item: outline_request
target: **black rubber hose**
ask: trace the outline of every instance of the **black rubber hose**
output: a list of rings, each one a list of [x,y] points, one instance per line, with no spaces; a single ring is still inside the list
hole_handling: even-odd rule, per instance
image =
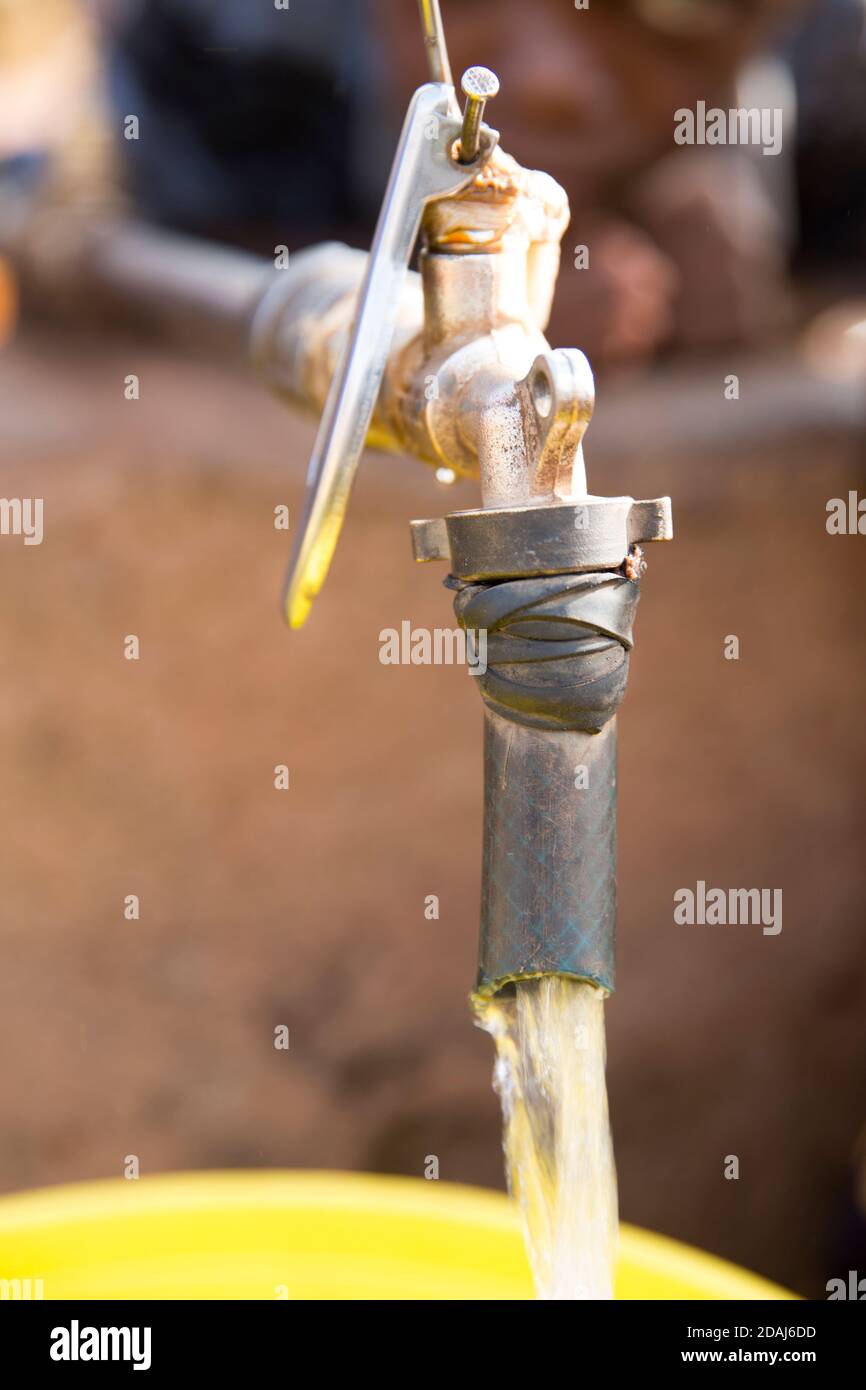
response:
[[[625,690],[639,584],[616,573],[602,572],[578,575],[548,576],[482,585],[460,585],[455,604],[460,625],[477,633],[475,651],[486,651],[486,670],[477,677],[485,705],[485,806],[481,927],[478,994],[489,995],[512,981],[548,974],[572,976],[613,991],[616,914],[616,711]]]

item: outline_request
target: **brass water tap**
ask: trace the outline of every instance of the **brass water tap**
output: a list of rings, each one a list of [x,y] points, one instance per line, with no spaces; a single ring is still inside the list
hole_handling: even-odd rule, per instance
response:
[[[475,67],[464,74],[465,111],[460,115],[453,86],[440,80],[419,88],[410,104],[370,255],[331,244],[300,253],[287,277],[277,277],[253,320],[253,356],[272,384],[322,413],[308,478],[307,499],[286,586],[286,615],[291,626],[300,626],[325,579],[364,442],[405,454],[460,475],[479,479],[482,508],[412,525],[417,560],[446,559],[458,579],[624,567],[639,544],[671,535],[668,499],[636,504],[632,499],[589,497],[581,443],[594,407],[594,384],[589,362],[578,349],[552,349],[545,336],[559,263],[559,243],[570,218],[566,193],[547,173],[526,170],[498,147],[498,133],[481,120],[484,101],[499,89],[494,74]],[[408,272],[408,261],[420,232],[419,273]]]
[[[580,491],[584,480],[574,472],[581,436],[592,413],[593,387],[589,364],[580,352],[552,352],[545,336],[559,262],[559,243],[569,219],[566,193],[547,174],[525,170],[497,148],[466,189],[430,204],[424,214],[420,262],[424,313],[423,326],[399,357],[391,386],[396,417],[404,422],[404,443],[418,456],[479,480],[485,506],[506,505]],[[553,407],[555,393],[557,405],[549,424],[563,448],[551,470],[551,448],[539,450],[538,410]]]
[[[460,626],[484,638],[485,660],[472,668],[485,708],[485,801],[479,994],[490,994],[517,980],[555,973],[613,989],[616,861],[616,715],[627,684],[645,542],[672,537],[670,501],[589,493],[582,447],[595,402],[592,372],[580,350],[551,348],[545,334],[568,214],[566,194],[547,174],[526,170],[502,151],[483,111],[499,85],[493,74],[477,67],[464,74],[462,113],[450,77],[437,0],[420,0],[433,80],[418,89],[409,106],[369,256],[332,243],[293,255],[285,268],[120,223],[87,227],[75,242],[75,281],[157,317],[168,328],[193,320],[198,334],[227,326],[233,341],[249,341],[260,371],[274,387],[322,413],[286,587],[285,612],[291,627],[301,626],[326,576],[364,443],[384,447],[479,481],[479,506],[411,523],[416,560],[444,560]],[[0,214],[0,247],[10,240],[26,268],[32,245],[58,244],[14,223],[5,235]],[[408,270],[416,242],[420,245],[418,272]]]
[[[306,253],[288,293],[263,302],[253,334],[259,361],[282,360],[293,345],[285,387],[323,409],[308,479],[305,512],[290,568],[284,604],[291,627],[302,624],[327,572],[365,438],[480,481],[481,506],[411,523],[416,560],[445,560],[460,627],[484,639],[485,661],[476,681],[485,705],[485,801],[479,999],[520,980],[548,974],[565,975],[613,990],[616,868],[616,716],[627,682],[644,542],[672,537],[669,498],[646,501],[589,494],[581,444],[595,404],[592,373],[583,352],[549,347],[545,335],[568,210],[566,194],[547,174],[524,170],[498,148],[498,135],[481,121],[481,96],[498,88],[493,75],[474,68],[463,78],[467,104],[461,121],[451,83],[440,80],[418,90],[410,106],[369,260],[332,248]],[[420,275],[407,274],[408,258],[420,231]]]
[[[429,203],[422,218],[420,273],[408,273],[400,297],[392,344],[369,429],[370,444],[413,455],[435,467],[446,467],[463,476],[480,477],[485,502],[551,491],[543,474],[534,488],[530,476],[503,476],[503,457],[517,465],[508,435],[527,413],[516,388],[538,357],[551,352],[545,334],[559,262],[559,242],[569,218],[565,192],[546,174],[527,171],[497,149],[463,191]],[[348,336],[367,259],[361,253],[330,245],[304,252],[296,258],[289,283],[277,281],[259,310],[254,329],[254,356],[272,383],[321,412]],[[583,417],[591,415],[592,379],[583,354],[570,355],[580,378]]]

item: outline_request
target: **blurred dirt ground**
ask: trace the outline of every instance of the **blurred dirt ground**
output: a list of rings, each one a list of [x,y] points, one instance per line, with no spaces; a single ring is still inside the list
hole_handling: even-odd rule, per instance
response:
[[[466,998],[474,978],[481,818],[481,704],[464,670],[381,666],[377,638],[382,627],[451,625],[440,568],[412,566],[406,521],[473,502],[468,484],[444,493],[420,467],[371,455],[364,463],[333,573],[305,631],[289,637],[277,613],[288,539],[273,527],[273,507],[285,501],[297,517],[313,426],[222,367],[186,363],[131,340],[82,339],[44,331],[28,334],[0,360],[3,493],[45,497],[45,544],[0,540],[0,1051],[0,1186],[7,1190],[120,1173],[129,1153],[149,1172],[200,1167],[297,1166],[423,1173],[426,1155],[438,1155],[442,1179],[502,1185],[498,1110],[490,1087],[491,1043],[471,1025]],[[863,538],[826,536],[825,501],[864,484],[862,445],[838,435],[804,437],[751,453],[721,440],[715,452],[668,457],[645,421],[624,454],[603,390],[587,453],[595,491],[674,494],[677,543],[650,551],[629,690],[620,720],[620,976],[609,1017],[611,1099],[624,1218],[704,1246],[808,1293],[820,1292],[848,1248],[853,1148],[866,1120],[866,969],[863,940],[864,629]],[[714,886],[783,888],[784,928],[775,938],[754,927],[676,927],[672,893],[701,879]],[[122,399],[126,373],[140,374],[141,401]],[[725,635],[740,636],[740,661],[722,659]],[[141,661],[123,659],[123,638],[140,636]],[[140,895],[141,920],[124,920],[124,897]],[[277,763],[290,766],[290,791],[272,786]],[[740,1180],[723,1179],[725,1156],[740,1156]],[[290,1051],[274,1050],[276,1025],[290,1028]],[[424,919],[427,894],[441,898],[439,921]]]

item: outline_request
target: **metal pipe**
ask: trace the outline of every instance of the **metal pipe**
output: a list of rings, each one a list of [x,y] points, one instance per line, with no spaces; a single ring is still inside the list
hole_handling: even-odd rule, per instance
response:
[[[206,344],[246,358],[251,318],[270,281],[278,275],[273,262],[241,251],[176,234],[129,219],[68,209],[41,207],[25,198],[8,196],[0,206],[0,253],[11,260],[19,280],[24,302],[41,310],[75,316],[106,312],[156,331],[163,339],[189,346]]]
[[[122,307],[125,313],[172,341],[205,343],[246,355],[252,317],[276,271],[272,262],[244,252],[171,234],[134,223],[112,223],[95,233],[84,272],[108,307]]]

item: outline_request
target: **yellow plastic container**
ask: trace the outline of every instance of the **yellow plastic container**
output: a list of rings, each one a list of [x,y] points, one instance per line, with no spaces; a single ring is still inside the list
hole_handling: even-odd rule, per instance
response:
[[[501,1300],[532,1299],[533,1291],[515,1210],[503,1194],[439,1182],[356,1174],[255,1171],[152,1176],[135,1181],[119,1179],[44,1190],[0,1198],[0,1280],[41,1280],[45,1299],[278,1299]],[[675,1241],[623,1226],[617,1282],[618,1299],[779,1299],[792,1297],[782,1289]],[[15,1285],[6,1284],[6,1296],[15,1296]]]

